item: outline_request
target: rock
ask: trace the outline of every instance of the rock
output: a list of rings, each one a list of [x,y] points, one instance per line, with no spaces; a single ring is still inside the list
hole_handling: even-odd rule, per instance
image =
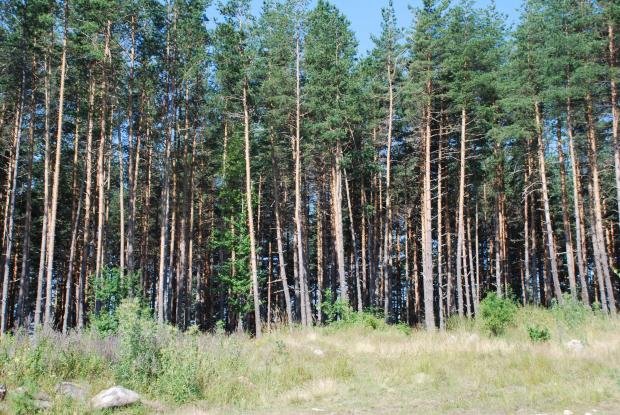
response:
[[[88,394],[85,388],[80,385],[70,382],[60,382],[56,387],[56,392],[61,395],[68,397],[73,400],[85,402],[88,398]]]
[[[414,377],[414,381],[418,384],[423,384],[428,382],[430,378],[430,377],[427,373],[421,372],[419,373],[417,373]]]
[[[580,352],[584,349],[584,345],[580,340],[574,339],[566,343],[566,346],[570,351],[575,352]]]
[[[0,401],[4,400],[6,395],[7,391],[6,385],[2,384],[0,386]]]
[[[313,352],[316,356],[320,356],[320,357],[324,356],[325,353],[320,349],[314,349]]]
[[[563,415],[574,415],[572,411],[567,409],[563,411]]]
[[[47,393],[40,391],[35,392],[31,393],[24,387],[19,387],[14,390],[14,394],[22,394],[31,399],[33,404],[37,409],[44,410],[50,409],[52,406],[52,399]]]
[[[135,392],[120,386],[115,386],[102,391],[91,399],[91,404],[94,409],[103,409],[127,406],[136,403],[140,401],[140,396]]]

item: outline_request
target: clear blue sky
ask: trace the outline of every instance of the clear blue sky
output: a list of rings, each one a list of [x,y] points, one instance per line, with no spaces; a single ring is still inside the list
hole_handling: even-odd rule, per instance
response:
[[[381,13],[381,8],[387,5],[388,0],[329,0],[336,6],[347,16],[351,23],[351,28],[356,34],[359,44],[359,51],[362,55],[367,51],[372,48],[373,44],[370,38],[371,34],[378,34],[380,29]],[[411,27],[412,15],[409,6],[417,7],[421,5],[421,0],[393,0],[394,5],[399,21],[401,27]],[[519,12],[522,2],[519,0],[495,0],[497,9],[508,17],[508,24],[515,24],[518,20]],[[264,1],[262,0],[252,0],[255,13],[258,14]],[[483,7],[488,6],[493,0],[475,0],[477,5]]]

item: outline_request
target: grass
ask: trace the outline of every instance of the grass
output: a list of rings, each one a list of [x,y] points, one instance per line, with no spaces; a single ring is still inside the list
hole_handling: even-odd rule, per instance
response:
[[[232,413],[365,413],[369,414],[416,413],[433,414],[562,413],[566,408],[577,414],[597,409],[599,413],[616,413],[620,407],[620,325],[618,321],[588,312],[578,318],[555,311],[527,307],[518,309],[514,322],[501,337],[490,337],[481,322],[451,319],[448,332],[432,333],[387,326],[367,316],[351,323],[311,329],[280,329],[257,340],[244,335],[200,334],[189,335],[154,325],[127,325],[134,330],[144,331],[133,344],[121,328],[119,336],[102,337],[93,331],[65,336],[49,332],[39,332],[30,337],[20,334],[0,340],[0,377],[11,390],[21,385],[53,395],[55,385],[61,380],[70,380],[89,386],[92,394],[118,383],[135,389],[165,413],[227,414]],[[89,413],[87,405],[78,406],[66,399],[55,398],[52,413]],[[9,413],[31,413],[27,397],[10,398],[0,410]],[[534,325],[548,328],[551,338],[546,342],[532,342],[526,327]],[[148,403],[114,413],[143,414],[154,412],[153,405]],[[586,346],[582,352],[571,352],[564,344],[571,339],[580,339]],[[130,365],[135,361],[148,362],[148,367]],[[118,368],[133,371],[130,378]],[[140,353],[150,356],[146,361]]]

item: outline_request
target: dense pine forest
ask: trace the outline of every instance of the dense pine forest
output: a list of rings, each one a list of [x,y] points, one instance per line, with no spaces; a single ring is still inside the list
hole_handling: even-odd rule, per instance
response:
[[[381,27],[370,52],[359,51],[347,17],[326,0],[266,0],[259,14],[252,14],[250,0],[230,0],[211,5],[209,0],[1,0],[0,5],[0,103],[1,333],[42,325],[64,332],[85,327],[117,295],[139,296],[157,321],[188,329],[260,332],[281,324],[320,325],[339,307],[371,311],[389,322],[443,329],[451,316],[477,316],[481,300],[489,293],[544,307],[574,299],[610,315],[617,313],[620,284],[620,112],[618,93],[620,78],[620,4],[614,0],[524,0],[519,23],[512,29],[495,7],[479,8],[472,1],[424,0],[400,28],[392,3],[386,0]]]

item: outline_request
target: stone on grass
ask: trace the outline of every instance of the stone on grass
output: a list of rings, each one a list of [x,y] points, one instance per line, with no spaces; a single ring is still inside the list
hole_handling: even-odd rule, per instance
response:
[[[0,384],[0,401],[4,400],[6,395],[7,391],[6,385],[2,384]]]
[[[70,382],[59,382],[56,387],[56,392],[61,395],[65,396],[73,400],[83,402],[87,400],[88,394],[85,388],[78,384]]]
[[[140,401],[140,396],[134,391],[118,386],[114,386],[101,392],[91,399],[91,404],[94,409],[103,409],[127,406],[136,403]]]
[[[574,339],[566,343],[566,346],[570,351],[575,352],[580,352],[584,349],[584,345],[580,340]]]
[[[325,353],[320,349],[314,349],[313,351],[314,355],[322,357]]]
[[[563,415],[574,415],[572,411],[567,409],[563,411]]]

